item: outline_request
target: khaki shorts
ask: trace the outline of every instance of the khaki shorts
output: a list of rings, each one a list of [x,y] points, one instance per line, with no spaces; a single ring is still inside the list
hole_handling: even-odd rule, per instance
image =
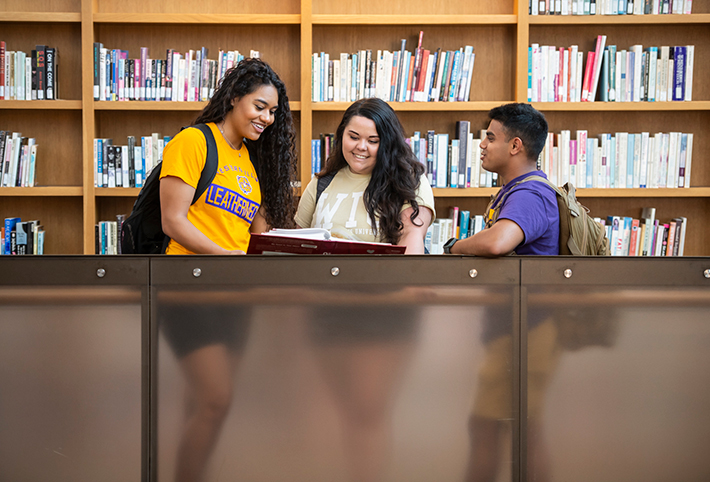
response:
[[[474,415],[494,419],[513,419],[512,408],[512,335],[506,335],[497,338],[488,344],[484,361],[478,374],[478,388],[475,396],[472,410]],[[539,418],[543,405],[544,393],[558,363],[561,350],[557,342],[557,329],[553,320],[549,318],[528,332],[528,373],[527,384],[528,418]]]

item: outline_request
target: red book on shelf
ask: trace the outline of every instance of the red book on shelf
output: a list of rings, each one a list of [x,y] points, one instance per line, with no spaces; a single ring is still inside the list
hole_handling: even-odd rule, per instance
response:
[[[594,59],[592,76],[590,80],[588,100],[590,102],[594,102],[599,81],[599,79],[603,57],[606,41],[606,35],[599,35],[597,38]]]
[[[595,53],[590,51],[588,54],[587,61],[585,69],[584,77],[582,89],[581,101],[585,102],[588,101],[589,92],[592,74],[593,72],[595,57]]]

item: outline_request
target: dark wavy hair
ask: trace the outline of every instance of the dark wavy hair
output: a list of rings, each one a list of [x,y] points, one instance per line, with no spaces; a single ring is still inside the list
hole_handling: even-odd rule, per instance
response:
[[[405,141],[405,134],[402,125],[393,109],[385,102],[377,98],[369,98],[354,102],[345,112],[336,132],[334,147],[322,171],[316,175],[320,178],[332,172],[336,172],[348,165],[342,153],[342,140],[346,126],[354,116],[361,116],[373,121],[380,139],[375,165],[368,186],[365,191],[363,200],[376,236],[379,227],[381,240],[395,244],[399,241],[403,227],[400,217],[401,207],[408,202],[413,208],[411,219],[413,223],[420,212],[416,197],[424,167],[417,159]]]
[[[491,120],[495,120],[501,123],[506,136],[506,142],[515,137],[521,138],[528,159],[533,162],[537,161],[539,155],[544,147],[547,138],[548,130],[548,124],[544,115],[528,104],[520,103],[510,103],[491,109],[488,115]]]
[[[266,221],[270,227],[294,227],[295,203],[292,184],[295,180],[297,159],[295,151],[296,135],[285,85],[268,64],[256,58],[246,58],[226,72],[210,101],[197,118],[195,123],[221,122],[232,108],[232,100],[240,98],[253,92],[263,85],[272,85],[278,91],[278,105],[275,115],[275,121],[264,130],[257,141],[243,139],[256,158],[255,165],[262,193],[262,204],[264,208]]]

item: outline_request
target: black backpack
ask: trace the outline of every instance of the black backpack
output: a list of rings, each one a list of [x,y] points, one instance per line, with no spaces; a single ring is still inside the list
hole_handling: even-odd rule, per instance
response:
[[[160,175],[162,166],[162,162],[155,166],[145,182],[135,202],[131,213],[124,221],[121,228],[121,244],[122,254],[158,254],[165,253],[170,239],[162,230],[160,199]],[[215,177],[218,167],[218,153],[215,140],[211,129],[206,124],[199,124],[191,127],[199,129],[205,137],[207,148],[206,161],[192,201],[193,205],[205,191]]]

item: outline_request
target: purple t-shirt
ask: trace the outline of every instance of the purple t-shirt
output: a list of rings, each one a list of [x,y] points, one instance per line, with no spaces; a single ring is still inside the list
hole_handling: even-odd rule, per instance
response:
[[[511,191],[503,202],[498,219],[508,219],[514,222],[523,230],[525,237],[524,241],[515,248],[515,254],[520,255],[559,255],[559,215],[556,194],[549,186],[541,182],[529,181],[519,185],[513,189],[516,183],[532,175],[548,178],[542,171],[533,171],[511,180],[502,187],[497,196],[497,200],[506,192]]]

